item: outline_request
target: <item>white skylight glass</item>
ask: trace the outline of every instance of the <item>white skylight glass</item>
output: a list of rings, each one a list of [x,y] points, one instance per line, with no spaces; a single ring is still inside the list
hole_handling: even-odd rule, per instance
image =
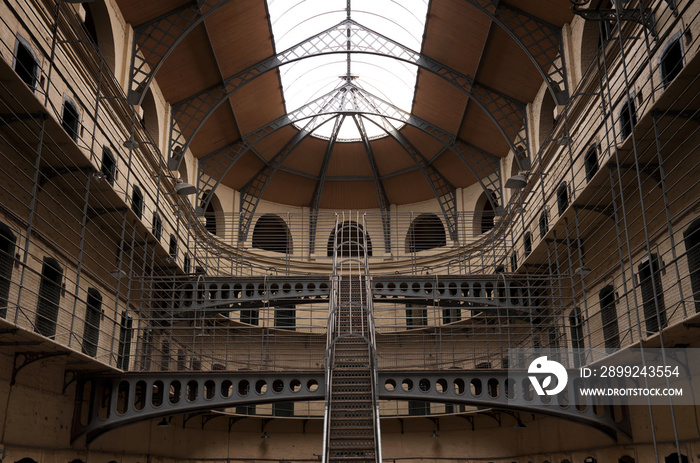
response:
[[[277,52],[281,52],[337,24],[346,19],[347,0],[267,0]],[[429,0],[351,0],[351,18],[358,23],[415,51],[420,51]],[[342,85],[347,71],[347,54],[340,53],[303,59],[280,67],[280,74],[287,111],[291,112]],[[358,77],[352,83],[388,102],[410,113],[416,84],[417,66],[378,55],[356,53],[351,55],[351,74]],[[361,137],[351,117],[346,119],[338,135],[338,140],[356,140]],[[365,121],[365,127],[370,138],[384,136],[385,132],[369,121]],[[314,136],[329,137],[333,128],[333,120],[316,129]],[[393,122],[397,128],[401,124]]]

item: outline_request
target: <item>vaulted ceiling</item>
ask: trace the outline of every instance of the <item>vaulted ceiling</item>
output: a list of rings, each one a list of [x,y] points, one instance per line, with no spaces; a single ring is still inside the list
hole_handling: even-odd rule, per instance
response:
[[[523,105],[532,101],[544,81],[541,71],[522,47],[535,49],[545,33],[537,24],[547,24],[558,30],[572,19],[569,2],[558,0],[512,0],[497,2],[486,0],[430,0],[422,50],[415,51],[474,82],[462,88],[425,66],[419,68],[411,114],[419,123],[400,126],[399,139],[388,136],[365,141],[339,142],[329,147],[329,140],[309,136],[302,139],[282,159],[278,154],[299,132],[301,125],[277,124],[274,131],[266,130],[266,136],[253,135],[254,142],[244,137],[297,109],[286,107],[278,65],[265,66],[243,85],[226,79],[236,76],[282,51],[275,49],[267,6],[264,0],[206,0],[200,13],[217,7],[187,33],[176,38],[159,36],[169,27],[176,32],[194,10],[195,2],[186,0],[116,0],[126,20],[136,31],[136,37],[145,47],[142,52],[167,102],[173,105],[173,114],[179,118],[181,137],[197,158],[210,161],[209,174],[233,189],[243,189],[268,201],[297,206],[312,206],[316,200],[320,208],[377,208],[382,206],[381,188],[389,204],[408,204],[436,197],[436,189],[426,171],[442,176],[445,186],[468,187],[487,171],[488,160],[505,157],[510,146],[493,117],[469,92],[497,95]],[[505,28],[492,18],[500,10],[502,22],[516,11],[519,20]],[[206,101],[217,87],[224,89],[222,104],[215,106]],[[450,143],[444,143],[425,131],[425,127],[437,128]],[[252,180],[264,173],[265,188],[252,188]],[[406,141],[420,154],[419,158],[405,149]],[[510,119],[511,129],[517,131],[520,121]],[[522,35],[521,45],[511,35]],[[466,154],[454,145],[468,147]],[[320,199],[314,196],[322,184]]]

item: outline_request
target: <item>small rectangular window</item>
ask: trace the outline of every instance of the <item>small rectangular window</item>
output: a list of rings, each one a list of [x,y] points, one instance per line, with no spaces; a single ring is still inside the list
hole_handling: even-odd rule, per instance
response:
[[[101,172],[106,180],[110,185],[114,186],[114,183],[116,175],[116,161],[113,154],[111,152],[108,147],[104,147],[103,150]]]
[[[294,306],[290,306],[286,307],[278,307],[275,311],[275,326],[278,328],[290,329],[294,330],[296,323],[296,311]]]
[[[615,295],[613,287],[609,284],[599,292],[600,308],[603,330],[604,344],[607,350],[619,348],[620,344],[619,331],[616,308]]]
[[[143,218],[142,217],[143,211],[143,204],[144,198],[143,194],[138,186],[134,185],[132,193],[132,202],[131,206],[132,210],[139,219]]]
[[[46,256],[43,263],[41,279],[38,296],[38,302],[35,327],[35,331],[47,337],[52,338],[55,336],[59,309],[59,305],[62,289],[63,270],[55,259]]]
[[[593,146],[589,148],[584,156],[584,165],[586,176],[586,180],[590,181],[598,171],[599,167],[597,146]]]
[[[639,265],[638,269],[639,275],[639,281],[642,297],[645,322],[647,332],[652,333],[657,332],[667,324],[666,312],[660,268],[658,257],[652,253],[651,258]]]
[[[258,309],[247,309],[245,310],[241,310],[240,315],[240,319],[242,323],[246,323],[252,325],[259,325],[259,313]]]
[[[177,249],[177,239],[175,235],[171,234],[170,236],[169,243],[169,256],[174,259],[177,259],[178,250]]]
[[[130,362],[130,355],[132,336],[132,330],[133,320],[124,310],[121,317],[118,352],[117,359],[117,368],[128,371]]]
[[[6,316],[13,270],[15,261],[15,253],[16,237],[7,225],[0,223],[0,317],[5,318]]]
[[[162,236],[162,220],[157,212],[153,214],[152,232],[153,234],[156,239],[156,240],[161,241],[160,240]]]
[[[82,352],[92,357],[96,357],[99,338],[99,332],[102,315],[102,297],[99,291],[89,287],[87,297],[85,323],[84,328]]]
[[[635,125],[637,124],[636,106],[633,98],[629,97],[624,102],[619,114],[621,136],[621,140],[624,141],[627,137],[631,135]]]

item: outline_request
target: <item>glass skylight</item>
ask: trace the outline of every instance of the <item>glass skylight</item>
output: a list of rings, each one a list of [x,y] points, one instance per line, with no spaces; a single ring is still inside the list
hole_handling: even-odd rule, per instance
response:
[[[347,0],[268,0],[268,8],[277,52],[284,51],[308,38],[334,26],[347,18]],[[351,0],[351,19],[366,27],[415,51],[420,51],[429,0]],[[350,56],[350,71],[355,85],[410,113],[416,84],[417,66],[374,54],[356,53]],[[303,59],[279,68],[287,111],[292,111],[344,84],[347,71],[347,54],[340,53]],[[346,118],[337,138],[346,141],[359,139],[360,135],[352,118]],[[365,129],[370,137],[383,137],[386,133],[370,121],[364,120]],[[314,135],[327,138],[331,135],[334,121],[332,120],[315,130]],[[396,128],[401,122],[392,122]]]

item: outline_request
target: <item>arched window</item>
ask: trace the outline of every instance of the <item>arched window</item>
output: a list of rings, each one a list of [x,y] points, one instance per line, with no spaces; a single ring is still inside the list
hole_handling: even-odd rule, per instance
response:
[[[659,260],[657,255],[652,254],[650,258],[641,263],[638,268],[639,275],[639,283],[641,290],[644,312],[646,331],[651,333],[658,332],[660,328],[664,328],[667,322],[666,315],[666,311],[662,285]]]
[[[557,190],[557,198],[558,212],[560,216],[564,213],[569,204],[568,186],[566,182],[562,182]]]
[[[69,97],[65,96],[64,98],[62,111],[61,124],[66,133],[75,141],[77,141],[79,136],[80,116],[77,106]]]
[[[115,64],[115,57],[113,31],[109,12],[104,2],[94,2],[90,3],[84,2],[82,4],[85,9],[85,20],[83,24],[86,33],[96,46],[108,67],[114,72]]]
[[[364,239],[366,234],[367,249],[367,255],[372,257],[372,244],[369,234],[364,233],[362,226],[353,221],[346,221],[339,226],[338,231],[338,256],[343,257],[363,257]],[[331,231],[327,246],[327,256],[333,257],[333,248],[335,240],[335,231]]]
[[[696,312],[700,312],[700,219],[696,219],[688,228],[684,233],[684,240],[686,251],[686,255],[692,291],[692,299],[694,302]]]
[[[620,110],[619,115],[621,139],[623,141],[632,134],[633,129],[637,122],[636,105],[633,97],[629,96],[623,103],[622,107]]]
[[[680,72],[684,66],[683,59],[683,54],[682,43],[680,39],[680,32],[667,43],[659,59],[659,64],[662,83],[665,89]]]
[[[524,256],[527,257],[532,251],[532,235],[530,232],[526,232],[523,239],[524,249]]]
[[[619,336],[619,330],[617,318],[616,305],[614,289],[612,285],[608,285],[599,292],[600,310],[602,322],[604,342],[605,347],[609,350],[618,348],[620,343]]]
[[[161,126],[155,98],[151,89],[149,89],[145,96],[141,105],[143,112],[141,123],[146,132],[157,146],[159,146],[160,138],[160,126]]]
[[[5,223],[0,223],[0,317],[5,318],[9,299],[9,294],[15,259],[15,251],[16,237],[9,227]]]
[[[516,272],[517,270],[518,264],[517,259],[517,255],[514,251],[513,253],[510,257],[510,262],[511,272]]]
[[[554,111],[556,106],[553,97],[549,91],[545,91],[544,94],[540,110],[539,121],[539,145],[542,146],[542,145],[550,134],[556,124],[556,120],[554,116]]]
[[[628,455],[624,455],[618,459],[618,463],[635,463],[636,459]]]
[[[119,340],[117,359],[117,368],[128,371],[130,363],[130,354],[132,335],[132,330],[133,320],[124,310],[121,317]]]
[[[569,315],[570,331],[571,335],[572,347],[574,350],[574,366],[577,367],[583,366],[585,357],[577,349],[584,349],[583,321],[579,307],[574,307]]]
[[[544,238],[548,231],[548,217],[546,209],[544,209],[541,213],[539,219],[539,226],[540,238]]]
[[[116,161],[114,156],[109,148],[103,146],[102,164],[101,168],[101,172],[106,180],[113,186],[116,176]]]
[[[286,223],[282,218],[274,214],[265,214],[259,218],[253,230],[252,243],[252,247],[269,251],[290,254],[292,251],[291,235]]]
[[[37,461],[33,459],[28,457],[25,457],[15,462],[16,463],[38,463]]]
[[[206,203],[206,208],[204,212],[205,228],[211,234],[220,236],[223,235],[223,228],[222,217],[221,215],[223,211],[219,198],[210,190],[206,190],[203,195],[201,205],[203,208]]]
[[[38,302],[35,327],[35,331],[47,337],[53,338],[55,335],[62,287],[63,271],[57,260],[50,257],[45,257],[43,263],[38,296]]]
[[[183,260],[183,269],[185,273],[191,273],[191,262],[189,254],[185,254]]]
[[[101,303],[102,305],[102,297],[99,291],[94,288],[89,288],[87,294],[86,314],[85,318],[83,340],[82,352],[89,356],[96,357],[99,337],[99,331],[102,314]]]
[[[584,167],[586,175],[586,180],[590,181],[597,172],[599,168],[598,155],[598,150],[596,145],[592,145],[594,146],[589,147],[587,151],[584,156]]]
[[[475,206],[474,217],[474,236],[476,236],[487,232],[494,228],[495,218],[495,211],[492,203],[489,199],[489,195],[497,202],[497,198],[494,192],[489,191],[489,194],[483,191],[478,199]]]
[[[132,191],[132,200],[131,209],[140,220],[143,214],[143,207],[144,197],[142,192],[140,188],[136,185],[134,185]]]
[[[425,213],[420,215],[413,221],[409,227],[406,239],[406,251],[412,253],[427,250],[446,245],[446,236],[443,223],[437,215],[429,213]]]
[[[688,463],[689,461],[688,457],[683,454],[674,453],[667,455],[665,458],[665,463]]]
[[[22,81],[33,91],[35,90],[39,74],[39,61],[34,52],[30,44],[18,35],[15,47],[15,56],[14,69]]]

